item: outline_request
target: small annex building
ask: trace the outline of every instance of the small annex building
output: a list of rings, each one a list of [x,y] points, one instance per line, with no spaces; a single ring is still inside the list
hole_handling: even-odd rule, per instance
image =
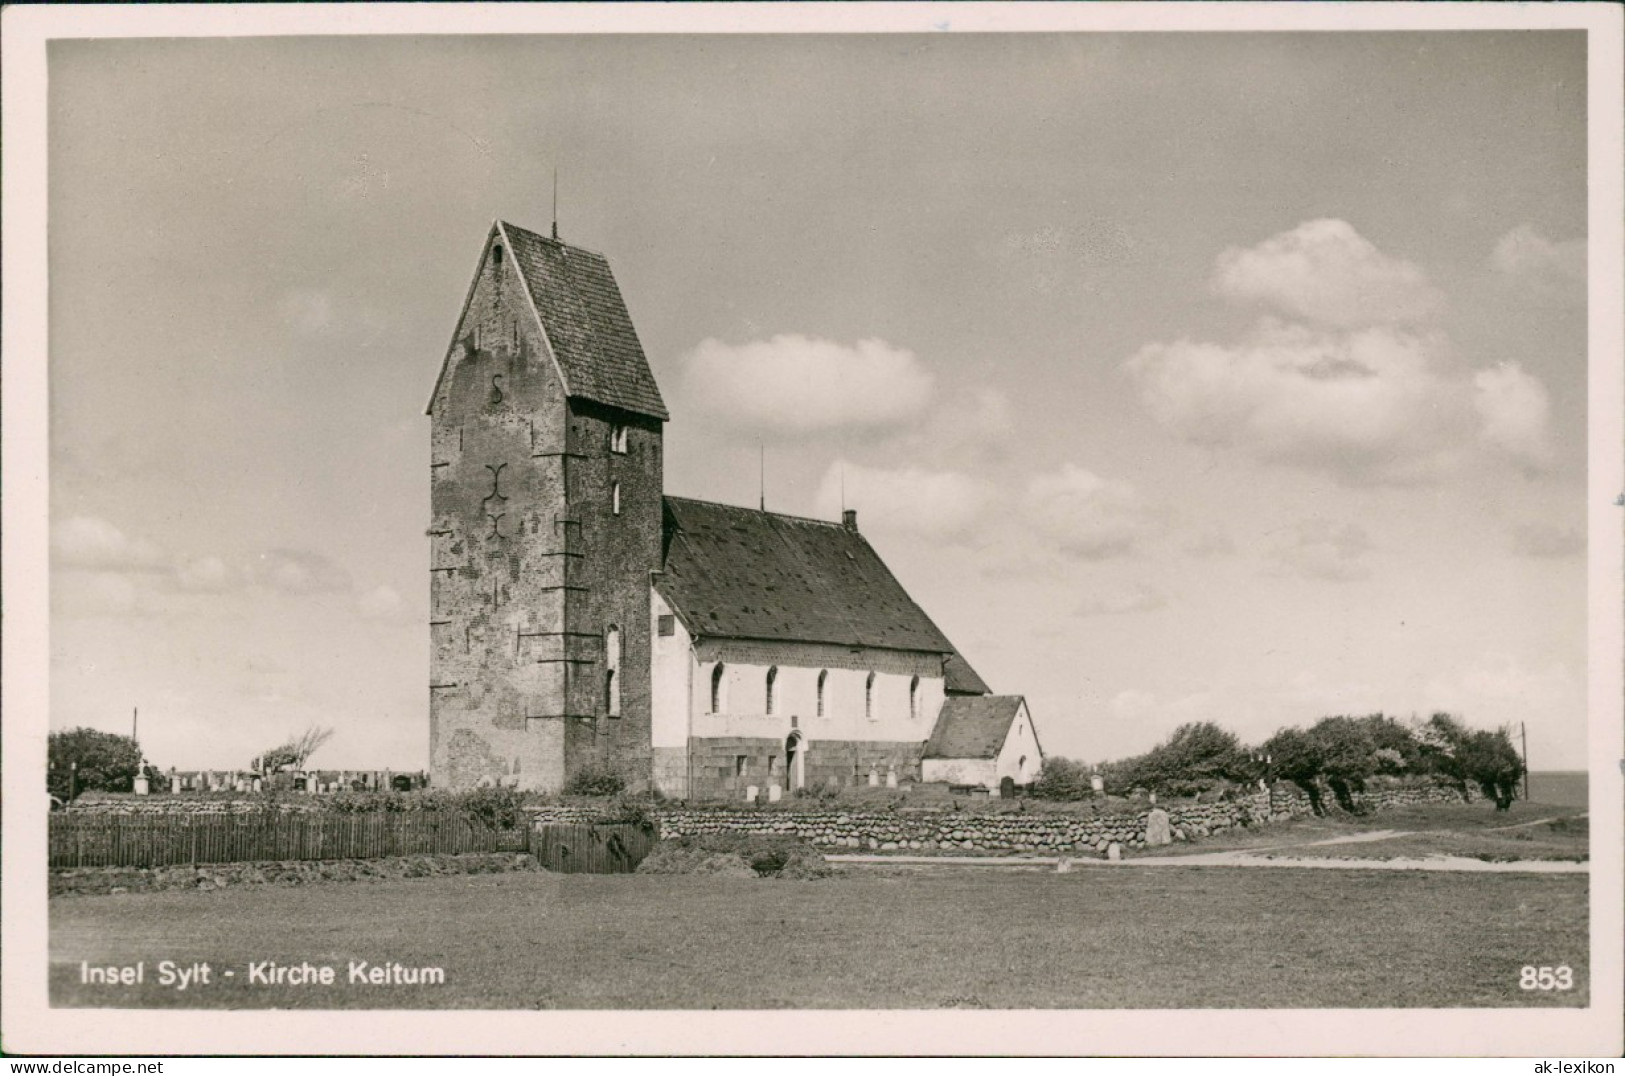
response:
[[[665,495],[662,431],[669,416],[608,263],[601,255],[498,221],[489,232],[430,401],[430,780],[443,788],[495,783],[552,791],[583,767],[614,766],[638,786],[680,797],[743,796],[744,790],[941,780],[996,789],[1004,776],[1026,785],[1041,771],[1042,752],[1023,698],[996,695],[899,583],[860,531],[853,510],[838,523]]]
[[[922,757],[922,781],[997,789],[1006,778],[1016,785],[1027,785],[1038,775],[1043,754],[1024,699],[1020,696],[971,695],[946,698]]]

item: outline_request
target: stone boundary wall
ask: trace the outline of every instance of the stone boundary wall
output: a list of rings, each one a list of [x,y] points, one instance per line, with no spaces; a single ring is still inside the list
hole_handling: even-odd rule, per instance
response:
[[[1144,847],[1148,805],[1116,803],[1096,813],[1046,812],[1041,804],[1024,811],[979,811],[974,803],[959,810],[941,806],[894,809],[865,805],[844,806],[788,799],[772,806],[648,806],[663,838],[714,833],[748,833],[796,836],[825,849],[999,852],[1104,852],[1113,842],[1128,848]],[[1176,840],[1194,840],[1241,826],[1253,826],[1309,814],[1309,797],[1288,782],[1279,782],[1270,791],[1221,802],[1172,801],[1164,804]],[[250,813],[267,809],[263,798],[183,795],[101,797],[73,804],[72,812],[138,815]],[[1445,785],[1427,784],[1372,789],[1355,797],[1366,809],[1376,810],[1421,803],[1462,803],[1462,792]],[[611,805],[545,804],[529,808],[535,824],[585,822],[602,819]],[[292,794],[275,801],[275,810],[302,813],[328,811],[327,797],[318,794]],[[1324,803],[1336,809],[1329,790]]]
[[[742,833],[799,837],[820,848],[861,850],[1011,852],[1105,852],[1113,842],[1127,848],[1144,848],[1149,807],[1091,815],[1034,811],[991,813],[943,809],[882,810],[791,806],[787,807],[658,807],[650,810],[663,838],[721,833]],[[1240,826],[1253,826],[1309,814],[1309,798],[1298,789],[1278,787],[1243,798],[1213,803],[1176,802],[1165,805],[1175,840],[1196,840]],[[1357,798],[1366,809],[1377,810],[1424,802],[1462,803],[1461,793],[1445,786],[1376,789]],[[591,821],[597,809],[582,805],[551,805],[531,809],[536,824]]]

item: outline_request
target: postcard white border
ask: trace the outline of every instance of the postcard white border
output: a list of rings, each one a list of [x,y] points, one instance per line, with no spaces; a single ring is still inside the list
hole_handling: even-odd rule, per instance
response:
[[[656,1054],[730,1053],[905,1054],[1619,1056],[1625,991],[1622,975],[1622,779],[1624,509],[1614,502],[1625,488],[1625,363],[1621,362],[1625,295],[1622,8],[1603,4],[933,4],[631,4],[613,5],[336,5],[7,7],[3,14],[4,242],[3,353],[4,608],[3,664],[5,835],[3,846],[3,1032],[7,1053]],[[1590,491],[1591,1008],[1582,1010],[1176,1010],[971,1012],[863,1011],[627,1013],[541,1012],[272,1012],[53,1010],[46,1004],[45,810],[37,783],[45,758],[49,637],[46,520],[46,43],[50,38],[395,34],[936,32],[1453,30],[1589,30]]]

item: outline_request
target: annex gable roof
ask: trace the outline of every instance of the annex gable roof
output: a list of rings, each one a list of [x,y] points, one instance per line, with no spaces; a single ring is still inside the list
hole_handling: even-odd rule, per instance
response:
[[[695,635],[766,640],[810,642],[956,655],[952,644],[906,592],[859,531],[841,524],[677,497],[665,497],[665,564],[654,585]],[[969,665],[958,659],[960,691],[982,683]]]
[[[1024,697],[1018,695],[1000,696],[951,696],[944,701],[931,736],[927,742],[923,757],[927,759],[985,759],[997,757],[1007,738],[1013,723],[1025,705]],[[1034,728],[1034,742],[1038,738]]]
[[[557,366],[567,395],[663,420],[670,418],[607,260],[601,254],[563,243],[499,220],[493,224],[480,260],[482,266],[494,240],[505,243],[539,327]],[[452,360],[449,349],[434,389],[437,395]],[[463,310],[474,293],[472,285]]]

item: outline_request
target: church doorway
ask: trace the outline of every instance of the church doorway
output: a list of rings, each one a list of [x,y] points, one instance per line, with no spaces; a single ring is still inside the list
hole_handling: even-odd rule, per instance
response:
[[[803,735],[798,729],[790,733],[785,742],[786,766],[785,770],[789,788],[793,791],[805,786],[805,758],[806,750]]]

